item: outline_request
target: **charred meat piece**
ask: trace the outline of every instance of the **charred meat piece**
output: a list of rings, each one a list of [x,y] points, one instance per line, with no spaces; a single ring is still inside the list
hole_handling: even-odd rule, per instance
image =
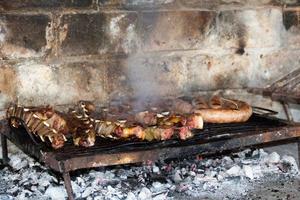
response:
[[[173,102],[172,110],[177,113],[184,114],[192,113],[193,109],[193,105],[188,102],[181,99],[175,99]]]
[[[159,125],[164,126],[164,125],[167,126],[182,126],[186,125],[186,118],[182,116],[178,115],[169,115],[171,116],[167,116],[165,117],[159,118]]]
[[[157,123],[157,117],[156,113],[147,111],[143,111],[145,112],[138,112],[135,116],[135,120],[139,123],[143,125],[150,126],[156,125]]]
[[[117,127],[117,125],[116,124],[109,121],[94,120],[94,126],[96,135],[105,138],[110,138],[114,139],[115,138],[114,135],[115,130]]]
[[[203,129],[203,119],[201,115],[202,114],[193,113],[195,114],[190,114],[190,115],[186,117],[187,121],[186,124],[189,128],[194,129]]]
[[[59,134],[55,134],[51,136],[50,135],[49,139],[51,143],[51,145],[54,149],[58,149],[64,146],[64,144],[66,140],[66,139],[63,135]]]
[[[144,140],[145,136],[145,133],[142,127],[140,126],[124,127],[118,126],[116,129],[115,133],[117,137],[121,139],[132,138],[137,138],[143,140]]]
[[[184,127],[179,127],[179,133],[178,135],[181,140],[185,140],[189,138],[193,137],[193,133],[192,133],[190,128],[186,126],[182,126]]]
[[[165,140],[170,139],[173,135],[174,131],[172,127],[166,127],[168,126],[163,127],[159,127],[153,126],[155,127],[149,127],[145,128],[144,133],[145,131],[145,140],[149,141],[156,140]]]
[[[94,146],[96,138],[96,136],[95,131],[91,128],[82,127],[78,127],[74,133],[73,134],[73,141],[74,145],[78,146],[89,147]]]
[[[67,125],[65,120],[59,112],[55,111],[52,107],[48,106],[44,107],[24,107],[16,105],[13,105],[8,108],[7,113],[7,117],[11,119],[11,126],[18,127],[20,123],[16,123],[17,119],[16,121],[14,118],[22,120],[26,125],[29,131],[40,138],[44,142],[46,137],[49,140],[53,148],[61,148],[66,140],[66,136],[65,135],[68,131]]]
[[[89,147],[94,145],[95,144],[96,136],[94,125],[94,120],[88,116],[94,109],[93,105],[90,110],[85,106],[90,106],[92,105],[85,103],[87,102],[80,101],[77,106],[79,106],[72,109],[70,109],[69,112],[68,126],[71,133],[73,137],[73,141],[74,145],[78,146]]]

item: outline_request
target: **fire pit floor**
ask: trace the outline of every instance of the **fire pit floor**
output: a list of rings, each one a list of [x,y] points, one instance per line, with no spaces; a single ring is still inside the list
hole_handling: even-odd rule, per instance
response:
[[[12,127],[10,132],[5,132],[1,133],[3,158],[4,162],[8,162],[6,138],[7,138],[26,153],[44,163],[50,168],[63,174],[66,189],[70,199],[73,199],[72,191],[69,172],[78,169],[140,162],[179,157],[185,157],[186,155],[201,154],[212,154],[224,151],[240,149],[257,146],[274,145],[278,143],[299,141],[300,133],[300,125],[293,125],[281,120],[260,115],[254,114],[248,122],[236,124],[206,124],[204,130],[195,130],[195,137],[186,141],[180,141],[175,139],[161,142],[118,141],[98,140],[95,146],[88,148],[75,147],[71,142],[66,144],[62,149],[56,150],[50,149],[42,144],[36,144],[28,135],[25,128],[16,129]]]

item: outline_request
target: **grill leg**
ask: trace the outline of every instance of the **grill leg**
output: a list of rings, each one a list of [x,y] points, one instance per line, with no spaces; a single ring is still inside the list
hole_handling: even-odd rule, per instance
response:
[[[64,184],[65,182],[65,187],[67,192],[68,198],[68,200],[74,200],[73,192],[71,182],[70,176],[69,172],[64,172],[63,174]]]
[[[7,165],[9,161],[8,154],[7,141],[7,137],[3,134],[0,133],[1,137],[2,153],[2,160],[4,165]]]
[[[294,122],[293,116],[290,110],[289,105],[289,104],[284,102],[282,103],[284,110],[285,114],[288,121],[292,123]]]
[[[300,170],[300,138],[298,138],[298,143],[297,141],[298,147],[298,166]]]

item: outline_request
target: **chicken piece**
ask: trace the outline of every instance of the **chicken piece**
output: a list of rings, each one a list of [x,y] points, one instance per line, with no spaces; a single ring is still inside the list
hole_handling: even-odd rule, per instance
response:
[[[94,120],[90,118],[89,117],[88,115],[84,114],[82,115],[75,110],[70,110],[69,113],[67,122],[68,122],[69,131],[72,135],[73,137],[73,141],[74,145],[78,146],[89,147],[94,145],[95,144],[96,136],[94,125]]]
[[[186,119],[187,119],[186,125],[190,128],[193,129],[203,129],[203,119],[201,115],[202,114],[195,114],[197,113],[189,115]]]
[[[63,147],[66,140],[64,136],[60,134],[56,134],[54,135],[49,137],[50,143],[51,141],[51,145],[54,149],[58,149]]]
[[[68,129],[66,120],[65,119],[62,115],[57,112],[53,113],[51,117],[48,119],[44,121],[47,122],[50,126],[51,127],[57,131],[58,132],[65,135],[68,133]],[[37,131],[38,133],[38,130]]]
[[[193,137],[193,133],[191,132],[190,128],[186,126],[181,126],[183,127],[179,127],[179,133],[178,135],[181,140],[185,140],[189,138]]]
[[[93,128],[86,128],[81,127],[77,128],[75,133],[73,133],[73,139],[74,145],[78,146],[89,147],[94,146],[96,138],[96,136],[95,132]]]
[[[96,135],[104,138],[114,138],[114,132],[117,127],[117,125],[116,124],[109,121],[107,121],[95,120],[94,124]]]
[[[161,140],[166,140],[171,139],[172,135],[173,137],[174,131],[172,127],[164,126],[163,127],[159,127],[160,131],[161,129],[160,137],[161,135]]]
[[[152,126],[157,124],[157,118],[156,113],[147,111],[143,111],[145,112],[140,112],[135,115],[135,120],[139,123],[143,125]]]
[[[178,115],[169,115],[171,116],[163,117],[159,118],[159,123],[157,123],[161,126],[184,126],[186,123],[186,118],[182,116]]]
[[[175,99],[173,102],[172,110],[176,112],[176,113],[185,114],[192,113],[193,109],[192,103],[191,105],[189,102],[179,99]]]
[[[145,136],[145,133],[142,127],[138,126],[128,127],[120,127],[120,126],[116,128],[115,132],[117,136],[117,137],[127,139],[125,138],[130,138],[132,137],[137,138],[143,140],[144,140]]]

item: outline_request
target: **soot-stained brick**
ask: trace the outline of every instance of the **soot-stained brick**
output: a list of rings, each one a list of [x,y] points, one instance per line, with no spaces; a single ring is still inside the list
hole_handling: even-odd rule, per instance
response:
[[[44,8],[48,8],[69,7],[73,8],[74,7],[87,7],[92,5],[93,0],[25,0],[27,1],[21,0],[1,0],[0,3],[0,8],[3,7],[1,8],[5,10],[22,9],[27,9]]]
[[[157,0],[153,1],[145,0],[99,0],[98,3],[99,7],[102,8],[107,6],[112,7],[116,7],[126,9],[149,9],[166,8],[175,7],[179,4],[177,3],[181,0]]]
[[[293,26],[294,26],[298,27],[300,24],[300,11],[285,11],[283,15],[283,23],[286,29],[287,30],[288,30]]]
[[[0,50],[1,54],[5,54],[8,57],[23,57],[22,54],[28,54],[28,56],[33,56],[34,53],[39,52],[45,47],[47,42],[46,39],[46,30],[50,23],[50,18],[45,15],[0,15],[0,30],[1,38],[0,42],[1,46]]]
[[[0,62],[0,109],[5,109],[8,103],[16,98],[16,88],[17,84],[16,79],[16,73],[15,68],[8,64],[1,64]]]
[[[65,15],[62,20],[61,27],[64,27],[64,37],[60,38],[61,44],[61,53],[65,55],[80,55],[95,54],[118,53],[128,53],[136,49],[137,41],[138,41],[136,33],[137,16],[136,13],[124,13],[120,12],[118,13],[107,13],[87,14]]]
[[[215,12],[207,11],[168,11],[164,12],[146,12],[142,13],[142,21],[143,41],[144,49],[152,51],[153,50],[164,50],[185,49],[189,49],[202,48],[204,40],[208,41],[211,33],[215,32]]]
[[[207,9],[215,10],[220,9],[226,8],[227,9],[238,8],[242,8],[247,7],[247,8],[251,7],[262,6],[273,6],[280,5],[280,3],[276,0],[190,0],[188,1],[182,0],[182,4],[186,7],[190,8]]]
[[[300,0],[278,0],[280,3],[286,6],[290,6],[288,7],[293,6],[299,6],[300,4]]]
[[[280,47],[282,38],[283,30],[281,25],[282,21],[282,10],[277,8],[266,8],[262,9],[258,9],[232,10],[221,11],[218,15],[218,34],[219,46],[223,48],[236,48],[238,54],[243,54],[246,48],[268,48],[266,47],[278,48]]]

